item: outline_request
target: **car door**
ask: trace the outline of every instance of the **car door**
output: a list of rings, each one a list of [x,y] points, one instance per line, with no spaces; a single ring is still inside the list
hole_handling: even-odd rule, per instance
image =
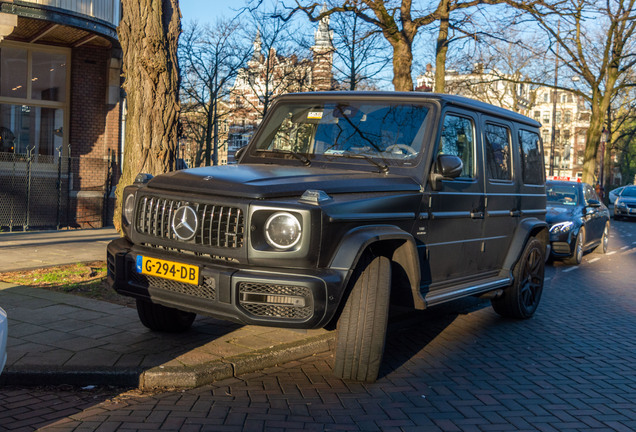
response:
[[[513,125],[509,122],[494,117],[484,116],[482,129],[484,158],[484,168],[486,187],[485,218],[484,222],[485,230],[480,265],[485,270],[494,272],[501,269],[514,233],[521,216],[518,174],[516,165],[518,158],[513,149]]]
[[[601,207],[592,207],[588,204],[590,200],[594,200],[601,201],[594,190],[588,183],[583,184],[583,191],[584,206],[583,211],[586,230],[586,244],[593,242],[598,241],[602,235],[604,227],[604,222],[603,213]]]
[[[445,111],[442,118],[440,130],[434,154],[434,159],[443,154],[458,156],[463,162],[462,172],[458,178],[442,180],[438,190],[434,190],[428,184],[421,206],[421,215],[418,230],[418,237],[425,241],[419,245],[422,283],[425,287],[424,295],[437,289],[460,282],[478,278],[480,273],[479,258],[483,234],[484,208],[483,178],[480,164],[476,162],[481,158],[476,130],[477,118],[475,114],[457,109]]]

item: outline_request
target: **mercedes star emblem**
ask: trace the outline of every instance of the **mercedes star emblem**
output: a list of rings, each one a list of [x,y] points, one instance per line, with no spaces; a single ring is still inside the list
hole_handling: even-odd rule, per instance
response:
[[[177,238],[183,241],[189,240],[193,238],[197,229],[198,221],[196,211],[189,206],[184,205],[178,208],[175,212],[172,223],[172,229]]]

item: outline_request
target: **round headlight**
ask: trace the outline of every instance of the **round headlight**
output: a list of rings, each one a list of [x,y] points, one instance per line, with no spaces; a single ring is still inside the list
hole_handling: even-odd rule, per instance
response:
[[[128,195],[125,199],[123,209],[123,213],[125,221],[128,224],[132,224],[134,213],[135,200],[135,196],[134,193]]]
[[[265,233],[266,239],[269,245],[275,248],[285,250],[294,247],[299,241],[301,237],[301,226],[299,220],[291,214],[286,212],[278,212],[271,215],[267,220],[265,224]]]

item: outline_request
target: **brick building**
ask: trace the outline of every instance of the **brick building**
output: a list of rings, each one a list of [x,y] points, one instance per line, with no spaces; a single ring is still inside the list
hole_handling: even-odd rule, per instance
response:
[[[325,16],[319,23],[314,33],[314,44],[311,48],[312,55],[310,59],[300,59],[296,56],[279,56],[273,48],[263,52],[260,34],[256,35],[253,46],[253,54],[246,67],[240,70],[230,93],[230,108],[232,115],[228,125],[228,142],[227,161],[233,161],[233,154],[248,143],[256,127],[261,121],[265,103],[270,101],[280,94],[292,92],[332,90],[334,86],[333,79],[333,32],[329,27],[329,17]]]
[[[0,227],[12,229],[43,228],[66,226],[97,227],[111,223],[112,202],[109,196],[116,179],[121,133],[120,83],[121,53],[116,31],[120,16],[120,2],[116,0],[0,0],[0,181],[5,186],[0,189]]]

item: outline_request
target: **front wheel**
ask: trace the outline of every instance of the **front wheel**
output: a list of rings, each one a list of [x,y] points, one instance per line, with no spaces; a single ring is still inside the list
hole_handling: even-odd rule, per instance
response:
[[[389,308],[390,294],[391,268],[389,259],[385,257],[375,257],[364,254],[352,280],[353,286],[337,324],[337,339],[334,370],[334,375],[340,378],[368,382],[374,382],[377,378],[384,350]]]
[[[539,304],[543,289],[545,265],[545,249],[542,243],[537,239],[533,237],[528,241],[519,261],[518,261],[513,270],[513,275],[514,279],[512,285],[505,290],[503,296],[496,298],[491,301],[493,308],[499,315],[507,317],[523,319],[530,318],[535,312]]]
[[[196,317],[196,313],[187,312],[157,304],[148,300],[136,299],[136,306],[139,318],[143,325],[152,330],[166,332],[182,332],[190,328],[193,322]]]
[[[572,256],[566,260],[566,263],[575,265],[579,265],[582,261],[583,256],[584,252],[585,238],[585,230],[582,226],[577,235],[575,242],[574,250]]]

